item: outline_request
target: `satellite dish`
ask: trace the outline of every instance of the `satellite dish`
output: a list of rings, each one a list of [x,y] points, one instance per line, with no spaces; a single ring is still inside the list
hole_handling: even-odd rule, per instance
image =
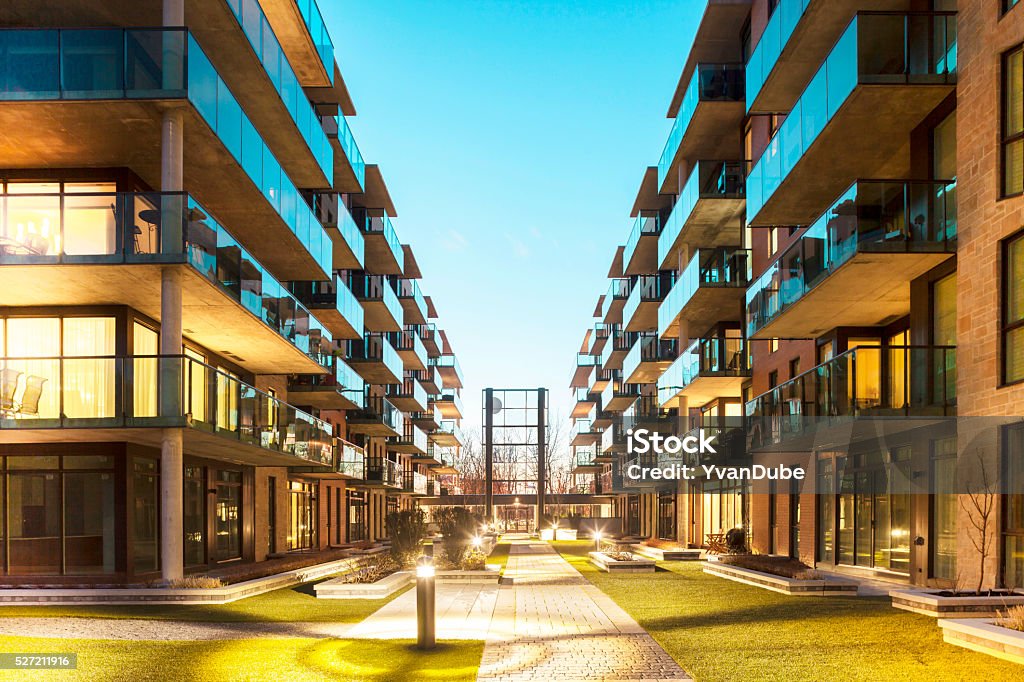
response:
[[[503,405],[499,398],[492,396],[489,407],[490,414],[496,414],[502,410]]]

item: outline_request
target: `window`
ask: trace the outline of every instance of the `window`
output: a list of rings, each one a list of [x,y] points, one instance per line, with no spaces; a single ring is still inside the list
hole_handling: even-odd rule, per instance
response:
[[[1024,232],[1003,243],[1003,281],[1002,286],[1003,304],[1002,337],[1003,383],[1008,384],[1024,381]]]
[[[956,539],[958,504],[958,498],[956,494],[957,466],[957,439],[953,437],[932,442],[932,488],[935,493],[931,496],[930,551],[931,577],[949,580],[956,580]]]
[[[206,514],[207,494],[206,469],[201,466],[186,466],[184,470],[183,491],[183,530],[184,538],[183,549],[185,566],[205,565],[207,561],[206,556]]]
[[[159,337],[156,331],[137,321],[133,325],[133,355],[137,357],[133,361],[134,417],[150,417],[157,416],[158,389],[158,369],[157,365],[159,352]]]
[[[220,470],[217,474],[215,523],[214,530],[216,541],[215,548],[217,561],[221,561],[239,558],[241,554],[241,541],[242,475],[240,471]]]
[[[133,491],[131,515],[133,531],[132,536],[132,554],[134,561],[134,573],[140,573],[156,571],[160,569],[159,540],[159,466],[155,459],[137,458],[133,460],[132,477],[132,487]]]
[[[1002,571],[1002,585],[1018,587],[1024,583],[1024,429],[1020,424],[1007,428],[1004,434],[1003,478],[1005,488],[1009,494],[1003,495],[1003,520],[1001,532],[1003,562]]]
[[[299,481],[288,481],[290,497],[290,522],[288,538],[288,550],[311,549],[316,545],[316,526],[318,517],[315,492],[316,485]]]
[[[769,341],[769,353],[776,353],[779,349],[779,338],[770,338]]]
[[[768,230],[768,240],[769,256],[773,255],[778,252],[778,230],[774,227],[770,227]]]
[[[800,358],[798,357],[790,360],[789,365],[790,379],[797,377],[801,372],[801,365]]]
[[[1012,9],[1019,4],[1020,0],[1002,0],[1002,13],[1004,14],[1008,12]]]
[[[1002,193],[1004,197],[1018,195],[1024,192],[1024,46],[1020,46],[1003,56],[1003,80],[1002,161]]]
[[[768,380],[769,388],[771,389],[775,388],[778,384],[778,370],[774,370],[768,373]]]

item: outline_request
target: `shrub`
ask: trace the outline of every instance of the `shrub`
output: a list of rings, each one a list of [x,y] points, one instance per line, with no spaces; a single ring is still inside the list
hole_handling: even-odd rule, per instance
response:
[[[822,575],[811,567],[797,560],[785,557],[776,557],[765,555],[722,555],[718,558],[721,563],[789,578],[805,580],[821,579]]]
[[[486,556],[481,549],[474,548],[465,555],[461,563],[461,570],[484,570],[486,566]]]
[[[418,509],[393,512],[387,515],[385,522],[388,535],[391,540],[391,554],[394,560],[401,566],[411,566],[420,554],[422,541],[426,536],[426,524],[423,510]]]
[[[373,583],[399,570],[400,566],[397,560],[391,556],[387,555],[381,555],[366,566],[341,576],[342,582],[346,584],[364,584]]]
[[[997,611],[996,625],[1018,631],[1024,632],[1024,605],[1011,606],[1005,611]]]
[[[438,524],[439,530],[443,537],[442,541],[443,553],[446,561],[452,566],[457,567],[461,566],[468,550],[472,538],[476,535],[479,525],[479,519],[465,507],[441,507],[434,512],[434,517]]]

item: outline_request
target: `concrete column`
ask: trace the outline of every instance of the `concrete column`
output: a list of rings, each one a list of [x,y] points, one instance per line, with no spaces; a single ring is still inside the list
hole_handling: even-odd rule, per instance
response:
[[[181,191],[183,187],[183,152],[184,148],[183,135],[183,112],[177,108],[165,112],[162,119],[161,130],[161,190],[165,192]]]
[[[162,577],[166,582],[183,577],[183,430],[179,428],[165,428],[162,433],[161,450],[161,562]],[[170,356],[161,359],[161,417],[170,418],[183,416],[181,401],[181,361],[179,357],[182,351],[181,273],[175,266],[167,266],[162,270],[161,323],[160,347],[161,355]]]
[[[163,26],[185,26],[185,0],[163,0],[162,13]]]

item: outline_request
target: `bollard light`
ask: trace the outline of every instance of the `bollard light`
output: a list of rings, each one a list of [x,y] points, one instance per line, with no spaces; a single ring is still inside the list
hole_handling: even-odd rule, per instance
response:
[[[474,536],[471,541],[473,547],[478,548],[482,545],[482,539],[478,536]]]
[[[602,537],[602,533],[599,531],[594,531],[593,536],[595,543],[595,551],[600,551],[600,544]]]
[[[435,647],[435,568],[432,557],[424,555],[417,560],[416,571],[417,636],[417,646],[421,649],[431,649]]]

